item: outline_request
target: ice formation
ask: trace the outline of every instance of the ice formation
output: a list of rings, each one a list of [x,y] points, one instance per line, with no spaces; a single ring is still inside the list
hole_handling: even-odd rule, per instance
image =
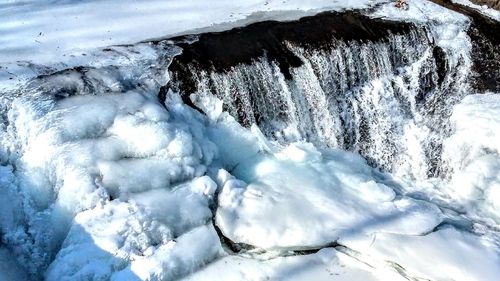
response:
[[[54,62],[46,67],[8,62],[0,70],[0,81],[13,73],[23,74],[15,83],[0,85],[0,179],[0,280],[283,280],[495,280],[500,278],[500,117],[500,97],[498,93],[474,93],[469,81],[472,47],[466,32],[469,19],[425,1],[413,1],[408,11],[399,11],[387,1],[354,1],[347,5],[319,1],[245,1],[245,14],[226,1],[217,1],[211,9],[225,6],[218,13],[198,21],[188,17],[188,27],[169,26],[144,34],[124,31],[157,22],[165,6],[174,2],[147,1],[151,6],[134,4],[119,11],[111,43],[128,43],[158,36],[167,36],[228,21],[228,15],[234,15],[231,24],[206,29],[220,30],[233,26],[253,12],[273,11],[259,19],[287,19],[328,9],[374,8],[363,12],[372,17],[412,23],[403,33],[392,33],[378,41],[337,39],[327,48],[313,50],[287,41],[283,48],[302,62],[287,73],[275,62],[263,56],[224,72],[190,66],[197,87],[192,93],[186,93],[169,70],[170,63],[183,52],[176,42],[168,40],[95,50],[102,35],[77,37],[88,54]],[[111,1],[54,1],[54,5],[33,1],[22,4],[0,4],[0,16],[10,11],[34,16],[32,24],[43,22],[49,12],[115,6]],[[143,7],[155,15],[142,26],[118,26],[133,9]],[[191,1],[166,9],[177,16],[165,19],[165,25],[181,18],[201,2]],[[68,29],[49,33],[61,23],[50,23],[44,43],[53,48]],[[2,44],[0,62],[21,47]],[[13,29],[19,24],[14,13],[4,21]],[[67,28],[82,27],[79,19],[71,19]],[[13,39],[33,30],[16,30]],[[299,13],[277,12],[281,8],[289,11],[299,7]],[[91,27],[102,31],[97,19]],[[256,21],[260,18],[248,18],[239,24]],[[44,7],[36,14],[29,8]],[[30,43],[26,51],[39,48]],[[94,17],[105,17],[104,9]]]

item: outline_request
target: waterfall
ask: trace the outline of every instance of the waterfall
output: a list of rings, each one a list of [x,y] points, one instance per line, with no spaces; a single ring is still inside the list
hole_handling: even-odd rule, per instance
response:
[[[424,27],[413,27],[402,33],[391,32],[381,40],[346,40],[333,36],[329,42],[319,47],[311,47],[295,42],[286,41],[282,43],[284,48],[301,61],[300,66],[291,66],[288,74],[279,62],[265,53],[249,63],[241,63],[222,71],[212,67],[201,67],[195,61],[187,66],[195,85],[194,90],[183,92],[194,100],[207,95],[214,96],[223,101],[225,109],[242,124],[246,126],[256,124],[266,136],[283,144],[299,140],[311,142],[320,147],[337,148],[359,153],[367,159],[370,164],[395,173],[420,178],[444,174],[446,167],[440,163],[441,143],[449,130],[447,122],[452,105],[461,99],[468,91],[467,77],[470,64],[466,55],[447,54],[444,50],[435,44],[428,29]],[[182,92],[182,84],[174,79],[171,84]],[[448,59],[452,55],[457,56],[456,60]]]

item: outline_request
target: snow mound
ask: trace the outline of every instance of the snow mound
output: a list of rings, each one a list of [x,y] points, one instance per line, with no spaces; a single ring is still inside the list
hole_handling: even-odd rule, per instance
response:
[[[224,185],[219,195],[219,208],[217,209],[216,222],[226,236],[235,242],[250,244],[264,249],[287,248],[310,248],[319,247],[333,242],[342,237],[363,233],[383,232],[411,234],[419,234],[429,231],[442,221],[441,211],[431,204],[406,198],[397,197],[392,188],[383,184],[381,175],[367,165],[365,161],[357,155],[341,151],[331,151],[319,152],[312,144],[302,143],[295,143],[271,155],[260,155],[240,163],[232,173],[233,177],[223,170],[219,174],[219,182]]]

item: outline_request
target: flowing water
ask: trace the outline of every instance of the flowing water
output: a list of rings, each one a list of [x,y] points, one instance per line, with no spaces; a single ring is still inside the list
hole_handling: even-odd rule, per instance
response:
[[[377,42],[358,40],[345,40],[334,38],[319,48],[306,47],[290,42],[284,42],[284,47],[300,60],[301,66],[290,67],[289,74],[283,72],[277,61],[263,55],[249,63],[238,64],[225,71],[218,71],[212,68],[201,68],[193,63],[190,67],[196,86],[190,97],[194,100],[207,95],[215,96],[224,102],[225,109],[241,123],[247,126],[255,123],[266,136],[283,143],[305,139],[321,147],[338,148],[360,153],[373,165],[389,171],[418,178],[445,174],[446,167],[441,162],[441,142],[449,131],[447,120],[453,105],[469,92],[467,79],[470,63],[467,54],[448,54],[432,42],[427,29],[414,27],[401,34],[390,34]]]
[[[371,165],[413,183],[436,179],[447,184],[455,171],[445,153],[444,143],[453,133],[450,117],[455,105],[473,91],[474,53],[466,46],[455,52],[438,42],[436,33],[441,27],[377,20],[354,12],[321,15],[289,23],[261,23],[217,34],[203,34],[191,41],[192,37],[143,44],[153,57],[142,58],[141,49],[128,46],[108,49],[106,56],[116,56],[111,65],[78,67],[36,78],[14,95],[0,97],[0,163],[7,187],[4,191],[7,209],[16,211],[20,218],[0,224],[0,232],[8,233],[0,240],[23,262],[31,275],[39,277],[60,254],[63,262],[68,234],[88,233],[89,238],[101,231],[75,229],[74,219],[78,214],[99,209],[102,202],[126,202],[131,195],[156,189],[164,189],[206,175],[219,168],[218,152],[235,143],[219,141],[227,135],[237,140],[242,129],[238,126],[229,127],[229,133],[217,126],[224,122],[210,122],[186,105],[202,110],[201,101],[216,98],[223,102],[224,109],[245,127],[257,126],[265,137],[285,146],[298,141],[308,141],[321,149],[331,148],[359,153]],[[214,181],[208,198],[195,208],[179,199],[178,209],[190,215],[199,207],[203,216],[198,220],[215,239],[202,245],[216,244],[222,234],[211,228],[218,205],[212,197],[220,187]],[[451,220],[459,217],[454,200],[438,206]],[[182,229],[174,224],[184,220],[176,217],[169,226],[181,236],[191,232],[191,226]],[[259,153],[247,142],[240,154]],[[211,254],[194,263],[205,264],[217,257]],[[401,192],[391,185],[399,195],[414,199],[413,194]],[[373,183],[384,175],[370,169],[373,174]],[[157,93],[161,102],[176,100],[179,104],[157,103]],[[231,173],[232,160],[223,166]],[[460,218],[465,226],[470,224],[468,218]],[[115,66],[114,61],[128,62],[122,66]],[[96,248],[97,255],[108,255]],[[222,135],[215,139],[212,130]],[[351,173],[357,174],[359,162]],[[121,266],[127,263],[115,261]]]

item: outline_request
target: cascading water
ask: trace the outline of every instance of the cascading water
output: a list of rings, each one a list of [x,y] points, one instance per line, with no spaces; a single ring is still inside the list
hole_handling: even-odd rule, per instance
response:
[[[488,57],[496,45],[492,40],[469,42],[467,19],[447,20],[426,19],[425,23],[403,17],[419,15],[414,11],[406,15],[389,4],[382,6],[406,19],[398,22],[376,17],[368,10],[325,13],[291,22],[261,22],[232,30],[103,49],[104,62],[76,67],[38,76],[16,91],[0,97],[0,211],[6,212],[0,221],[0,259],[12,256],[33,280],[177,280],[199,271],[203,280],[211,279],[204,270],[224,261],[223,269],[247,267],[245,262],[272,263],[273,259],[317,257],[344,270],[352,267],[338,262],[342,254],[373,269],[386,269],[407,280],[442,280],[440,273],[419,257],[432,254],[446,268],[460,268],[466,256],[478,264],[466,265],[473,277],[449,269],[453,280],[493,280],[499,273],[498,202],[500,158],[494,119],[500,99],[495,94],[463,98],[476,89],[497,89],[495,72],[484,74],[476,63],[494,61],[500,54]],[[226,266],[227,259],[244,257],[243,265]],[[482,123],[476,136],[467,136],[478,120]],[[474,30],[476,38],[483,36],[481,29]],[[270,276],[266,280],[289,279]],[[384,255],[374,255],[379,248]]]
[[[212,67],[202,68],[194,61],[188,67],[195,85],[194,90],[183,92],[195,102],[208,95],[216,97],[223,101],[226,110],[245,126],[256,124],[266,136],[283,143],[301,140],[312,142],[320,147],[338,148],[360,153],[372,164],[385,170],[422,179],[442,173],[446,168],[440,162],[442,141],[449,131],[447,120],[451,112],[452,106],[470,91],[467,80],[470,63],[467,54],[448,54],[441,48],[433,43],[427,28],[413,26],[402,32],[389,33],[383,38],[375,41],[365,40],[344,40],[333,35],[330,41],[318,47],[304,46],[298,42],[284,41],[282,47],[300,61],[300,66],[291,66],[287,72],[280,63],[265,54],[248,63],[239,63],[222,72]],[[173,85],[183,91],[183,85],[174,79]]]

